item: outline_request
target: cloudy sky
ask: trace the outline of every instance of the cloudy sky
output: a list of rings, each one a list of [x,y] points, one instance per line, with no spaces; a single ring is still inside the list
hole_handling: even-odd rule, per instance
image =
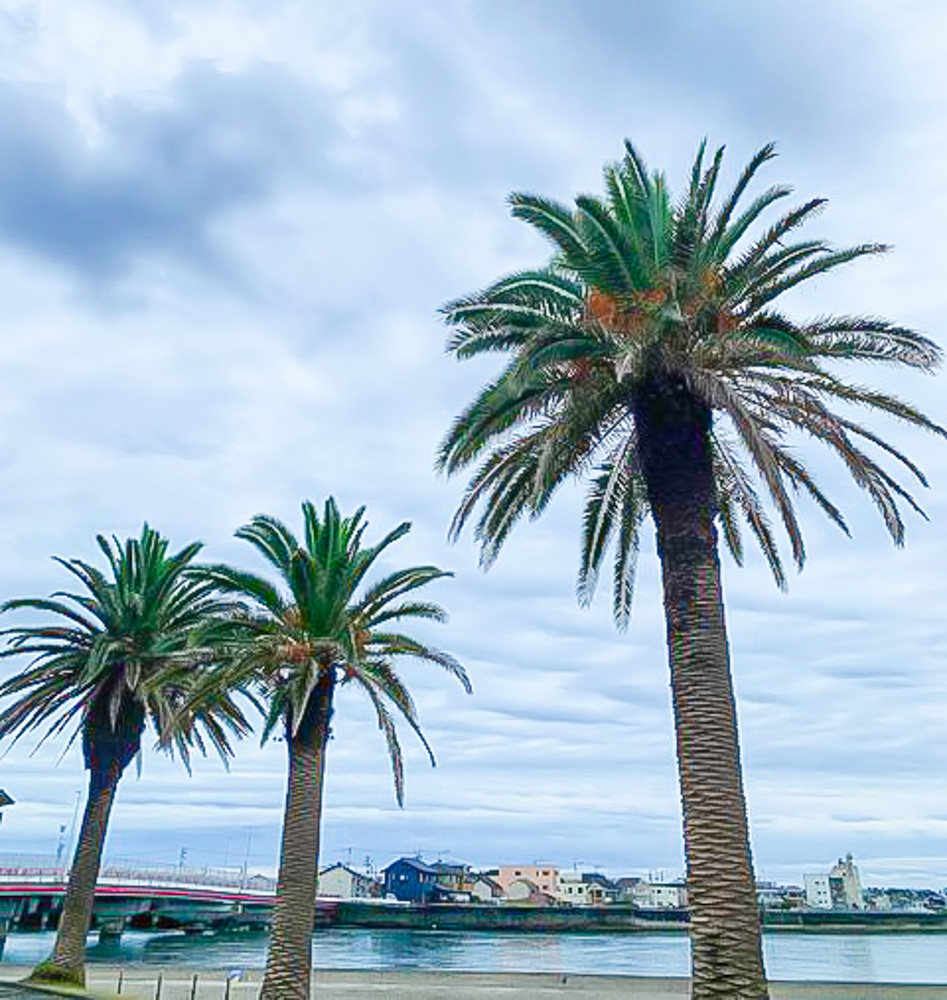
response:
[[[523,525],[487,575],[469,538],[449,546],[445,528],[464,484],[436,476],[432,455],[450,419],[493,369],[447,358],[437,307],[514,268],[543,262],[547,248],[504,207],[511,189],[568,198],[600,187],[600,171],[628,135],[679,190],[700,138],[727,145],[730,176],[767,140],[782,154],[763,177],[832,201],[810,232],[843,244],[888,241],[895,252],[815,284],[789,303],[799,318],[830,311],[880,314],[943,340],[947,300],[943,261],[947,11],[934,0],[640,2],[636,0],[270,0],[4,0],[0,5],[0,527],[0,597],[44,595],[66,583],[51,555],[95,558],[95,533],[135,534],[145,518],[179,545],[200,538],[209,558],[260,567],[232,531],[258,511],[298,523],[300,501],[335,495],[345,510],[366,503],[375,533],[409,518],[415,529],[392,553],[394,563],[434,562],[457,573],[436,592],[453,616],[429,635],[468,665],[474,696],[428,667],[406,669],[439,763],[433,771],[410,740],[406,809],[397,810],[381,738],[357,693],[340,697],[329,767],[323,859],[385,864],[404,851],[485,865],[539,859],[615,872],[682,871],[680,823],[658,575],[652,544],[645,549],[631,629],[616,633],[606,591],[590,610],[576,607],[578,494],[566,490],[540,522]],[[786,596],[773,587],[760,557],[724,571],[755,857],[761,878],[796,879],[852,850],[868,883],[947,885],[947,636],[941,602],[947,551],[947,444],[882,423],[874,425],[921,462],[932,482],[923,499],[931,521],[910,518],[907,548],[894,550],[870,504],[823,456],[805,451],[853,525],[850,541],[803,508],[811,559]],[[245,743],[227,775],[216,760],[198,764],[192,777],[151,751],[121,787],[108,847],[113,858],[207,864],[275,865],[286,748]],[[61,825],[69,829],[84,777],[77,754],[17,745],[0,762],[0,783],[17,801],[0,826],[0,851],[56,851]],[[945,422],[943,377],[895,378],[869,370],[860,376],[910,397]]]

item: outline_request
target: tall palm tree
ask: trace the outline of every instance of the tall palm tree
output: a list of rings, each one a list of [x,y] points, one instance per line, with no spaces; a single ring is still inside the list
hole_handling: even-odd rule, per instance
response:
[[[139,751],[149,721],[164,748],[178,752],[187,767],[192,746],[203,751],[209,741],[225,761],[230,752],[229,737],[248,730],[243,714],[228,694],[196,711],[186,711],[188,692],[198,673],[174,665],[175,658],[187,653],[192,631],[208,616],[223,614],[230,605],[219,598],[212,584],[189,575],[189,567],[202,545],[195,543],[170,556],[167,541],[146,524],[139,539],[96,538],[108,562],[107,574],[78,559],[55,559],[83,584],[83,592],[58,592],[46,599],[29,598],[6,601],[0,611],[27,610],[55,616],[50,624],[11,627],[0,631],[8,639],[0,657],[32,656],[28,669],[0,684],[0,696],[17,699],[0,713],[0,736],[16,739],[45,727],[40,744],[71,729],[70,743],[81,736],[85,766],[89,773],[88,795],[52,956],[34,969],[30,979],[83,985],[85,948],[108,821],[120,777]]]
[[[394,707],[432,753],[421,732],[411,697],[392,664],[397,657],[408,657],[433,662],[457,677],[469,694],[471,687],[464,669],[453,657],[395,629],[401,620],[445,620],[445,613],[437,604],[405,597],[424,585],[451,574],[428,565],[397,570],[361,589],[367,574],[381,554],[411,529],[404,522],[373,546],[362,545],[364,507],[348,518],[342,518],[332,497],[326,502],[322,518],[310,502],[303,503],[304,538],[301,543],[282,522],[261,514],[235,533],[257,549],[279,576],[278,585],[252,573],[221,565],[202,570],[202,577],[227,593],[248,600],[246,613],[223,620],[203,634],[203,643],[218,649],[218,677],[207,680],[205,689],[212,701],[220,690],[257,681],[267,704],[263,740],[279,726],[287,744],[289,763],[277,895],[262,995],[263,1000],[309,998],[311,971],[311,938],[314,921],[326,752],[336,688],[351,682],[368,696],[388,744],[399,805],[403,800],[403,759],[390,706]]]
[[[691,909],[694,997],[760,998],[766,996],[717,550],[718,528],[738,563],[742,561],[741,520],[756,537],[781,588],[784,572],[763,498],[767,493],[789,536],[794,561],[801,567],[805,552],[793,494],[805,493],[844,531],[844,519],[789,446],[791,432],[800,431],[831,448],[879,509],[895,543],[902,543],[901,502],[918,509],[908,491],[863,448],[872,446],[923,483],[923,475],[901,452],[856,420],[857,406],[944,434],[918,410],[886,393],[849,383],[838,375],[844,362],[865,361],[930,370],[939,362],[939,348],[917,333],[869,316],[828,317],[800,324],[775,308],[776,299],[805,282],[858,258],[885,250],[875,243],[837,250],[820,240],[792,241],[792,234],[824,205],[818,198],[793,209],[754,236],[752,230],[765,210],[788,195],[790,188],[776,185],[741,205],[752,178],[775,151],[767,144],[752,158],[729,195],[714,199],[723,150],[706,167],[701,144],[684,198],[673,202],[663,174],[649,172],[629,142],[623,160],[605,167],[605,197],[579,196],[573,208],[532,194],[511,195],[512,212],[550,240],[555,252],[547,266],[515,273],[443,309],[455,331],[448,347],[460,360],[494,350],[510,357],[505,368],[456,419],[440,448],[439,465],[450,474],[479,462],[451,526],[455,536],[480,506],[475,530],[488,566],[521,515],[539,516],[557,487],[570,476],[588,477],[578,588],[580,600],[589,601],[607,550],[614,541],[614,615],[620,628],[628,621],[641,523],[653,518],[662,573]]]

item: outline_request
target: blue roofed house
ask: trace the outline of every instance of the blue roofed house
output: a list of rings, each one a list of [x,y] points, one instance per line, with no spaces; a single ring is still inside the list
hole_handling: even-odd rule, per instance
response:
[[[407,902],[420,903],[427,903],[436,899],[440,894],[438,883],[438,872],[436,868],[423,862],[419,858],[403,857],[393,862],[383,870],[385,895]]]

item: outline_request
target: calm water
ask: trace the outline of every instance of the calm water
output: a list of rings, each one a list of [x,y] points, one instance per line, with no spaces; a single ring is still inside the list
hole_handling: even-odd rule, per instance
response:
[[[333,928],[319,931],[314,937],[313,962],[315,968],[381,970],[408,969],[646,975],[686,975],[688,971],[688,940],[683,934],[600,934],[407,931]],[[772,979],[947,984],[947,936],[937,934],[854,935],[767,934],[765,946],[768,974]],[[194,968],[262,969],[265,961],[266,936],[245,933],[189,938],[180,933],[128,933],[118,946],[90,946],[90,961],[176,965]],[[2,962],[28,964],[47,956],[53,943],[53,933],[10,934]]]

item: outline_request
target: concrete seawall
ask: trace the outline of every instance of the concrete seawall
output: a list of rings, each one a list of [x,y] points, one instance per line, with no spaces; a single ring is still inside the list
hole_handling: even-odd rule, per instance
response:
[[[330,923],[337,926],[394,929],[477,931],[482,930],[564,932],[626,931],[631,932],[687,932],[689,915],[685,909],[648,910],[621,904],[576,907],[566,906],[543,907],[520,905],[489,905],[446,903],[415,905],[398,905],[367,900],[339,901],[332,913]],[[947,913],[811,911],[769,912],[763,914],[764,927],[768,932],[849,933],[947,932]]]

